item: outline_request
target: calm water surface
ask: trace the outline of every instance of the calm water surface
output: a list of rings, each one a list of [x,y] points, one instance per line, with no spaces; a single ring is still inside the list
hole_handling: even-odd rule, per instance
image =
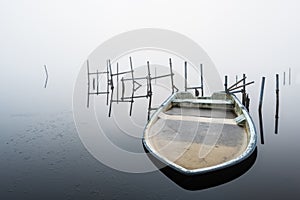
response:
[[[117,171],[106,166],[99,162],[85,149],[78,136],[73,118],[73,113],[69,107],[56,109],[50,109],[58,101],[50,102],[38,109],[32,104],[32,111],[21,112],[17,110],[5,109],[1,116],[0,155],[0,199],[284,199],[298,199],[300,194],[300,176],[298,171],[300,167],[299,148],[300,135],[298,129],[299,117],[298,110],[299,92],[300,86],[295,83],[290,86],[281,84],[280,99],[279,133],[274,135],[275,119],[275,75],[271,74],[267,78],[263,109],[265,144],[261,146],[259,137],[257,150],[253,156],[245,163],[236,167],[220,173],[194,178],[187,178],[176,175],[168,168],[149,173],[134,174]],[[257,81],[250,91],[251,103],[250,112],[259,131],[258,123],[257,104],[260,85],[260,77],[252,76]],[[129,142],[132,150],[138,152],[143,151],[140,141]],[[126,146],[127,142],[119,142]],[[43,104],[37,99],[38,103]]]

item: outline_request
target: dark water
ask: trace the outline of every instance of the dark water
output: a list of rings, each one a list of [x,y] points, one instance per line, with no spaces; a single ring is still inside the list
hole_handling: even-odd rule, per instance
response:
[[[275,90],[273,82],[273,75],[267,78],[263,108],[263,119],[265,144],[261,146],[259,138],[257,150],[249,159],[237,166],[222,171],[207,175],[195,177],[184,177],[167,168],[150,173],[134,174],[117,171],[104,165],[93,157],[85,148],[81,142],[76,130],[72,112],[69,107],[63,108],[21,112],[4,109],[5,113],[1,115],[0,158],[0,199],[284,199],[299,199],[300,191],[300,161],[299,157],[300,147],[300,135],[298,130],[299,116],[298,112],[299,86],[295,82],[290,86],[281,84],[280,95],[279,133],[274,135],[275,121]],[[257,106],[260,77],[256,76],[256,85],[250,90],[251,103],[250,112],[259,131]],[[49,107],[58,102],[49,103]],[[141,147],[140,142],[137,149]]]

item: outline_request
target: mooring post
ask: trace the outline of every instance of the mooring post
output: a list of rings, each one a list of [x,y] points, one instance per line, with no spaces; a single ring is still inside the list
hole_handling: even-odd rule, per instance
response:
[[[133,102],[135,101],[133,100],[135,89],[134,85],[135,81],[134,79],[133,68],[132,59],[133,58],[129,57],[131,72],[132,86],[132,94],[131,98],[130,107],[129,116],[133,115],[132,114]]]
[[[286,78],[286,74],[287,73],[283,72],[283,85],[285,85],[285,84],[286,80],[285,82]]]
[[[109,61],[108,59],[107,64],[109,68],[110,78],[111,76],[110,82],[111,88],[110,86],[111,92],[110,102],[109,109],[109,113],[108,115],[110,118],[112,109],[113,97],[114,88],[113,79],[113,75],[111,65],[110,59]]]
[[[184,62],[184,66],[185,80],[185,91],[187,91],[187,61]]]
[[[262,112],[263,111],[259,110],[259,120],[260,130],[261,144],[264,144],[264,138],[263,125],[263,121]]]
[[[99,73],[97,69],[97,86],[96,84],[97,90],[97,96],[99,93]]]
[[[243,74],[243,87],[242,100],[242,104],[245,105],[246,101],[246,76],[247,75]]]
[[[119,102],[119,65],[117,61],[117,84],[116,82],[117,86],[116,84],[117,90],[117,105]]]
[[[275,134],[279,133],[278,132],[278,126],[279,110],[279,74],[276,74],[276,106],[275,121]]]
[[[89,101],[90,87],[90,79],[89,66],[89,62],[87,59],[87,75],[88,85],[87,100],[87,109],[89,106]]]
[[[48,66],[44,65],[44,69],[45,71],[46,77],[44,85],[44,89],[45,88],[47,87],[48,77],[48,72],[47,67]]]
[[[204,90],[203,77],[203,66],[204,65],[200,64],[200,74],[201,78],[200,76],[201,86],[201,95],[203,98],[204,94]]]
[[[109,70],[108,63],[106,67],[106,73],[107,85],[107,89],[106,93],[107,91],[106,96],[106,105],[108,105],[109,97],[109,85],[111,84],[109,78]]]
[[[226,94],[228,92],[227,89],[227,81],[228,79],[226,74],[225,77],[225,82],[224,85]]]
[[[258,110],[259,114],[260,127],[261,139],[261,144],[264,144],[263,128],[262,112],[263,95],[264,93],[265,77],[262,77],[261,88],[260,95],[259,106]]]
[[[171,58],[169,58],[170,68],[171,80],[172,94],[174,94],[174,84],[173,75],[174,77],[172,66],[172,62]]]
[[[262,77],[261,87],[260,96],[259,105],[259,109],[263,108],[262,107],[263,99],[264,89],[265,81],[265,77]]]
[[[147,120],[151,119],[150,118],[151,111],[152,105],[152,89],[151,76],[150,65],[149,61],[147,61],[148,77],[148,82],[149,86],[148,88],[147,95],[149,98],[148,105],[148,109]]]

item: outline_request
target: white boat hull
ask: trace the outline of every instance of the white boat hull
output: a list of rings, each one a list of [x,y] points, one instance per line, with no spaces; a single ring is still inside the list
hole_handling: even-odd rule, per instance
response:
[[[195,98],[191,93],[183,92],[178,92],[168,98],[158,109],[152,116],[144,130],[143,144],[150,153],[162,162],[180,172],[189,175],[206,173],[234,165],[242,161],[251,155],[256,147],[257,136],[254,124],[247,110],[234,95],[222,93],[215,93],[212,97],[200,98]]]

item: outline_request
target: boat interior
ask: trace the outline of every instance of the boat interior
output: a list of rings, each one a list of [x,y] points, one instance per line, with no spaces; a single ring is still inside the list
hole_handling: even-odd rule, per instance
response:
[[[204,168],[214,166],[231,160],[241,155],[245,150],[250,139],[247,121],[243,115],[241,109],[233,99],[226,95],[214,95],[210,98],[196,98],[190,94],[182,94],[172,100],[157,116],[154,123],[149,127],[148,134],[145,138],[152,148],[162,157],[170,162],[174,163],[179,166],[189,170]]]

